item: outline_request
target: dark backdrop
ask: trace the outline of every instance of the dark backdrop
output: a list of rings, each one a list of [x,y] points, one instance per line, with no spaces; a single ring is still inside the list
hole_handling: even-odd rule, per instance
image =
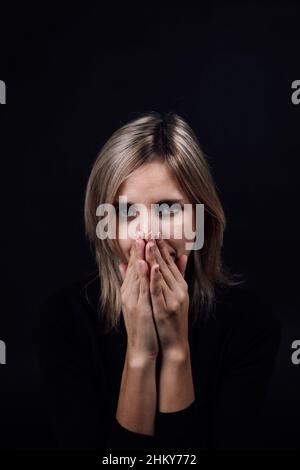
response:
[[[7,105],[0,106],[1,196],[2,246],[0,339],[7,343],[7,365],[0,365],[1,448],[49,449],[53,445],[42,402],[34,330],[36,313],[41,301],[55,289],[80,277],[95,267],[84,236],[83,215],[84,192],[91,166],[98,151],[114,130],[138,113],[146,110],[175,111],[187,119],[197,134],[211,165],[227,218],[224,246],[225,262],[235,271],[244,273],[249,287],[262,295],[283,321],[283,336],[265,413],[264,446],[272,449],[299,448],[300,397],[300,367],[291,363],[291,343],[300,337],[299,296],[299,219],[298,199],[300,139],[300,106],[292,104],[292,82],[300,78],[299,4],[285,1],[280,3],[242,2],[222,4],[211,1],[197,6],[167,6],[144,2],[140,6],[82,7],[45,6],[1,7],[1,42],[0,77],[7,85]]]

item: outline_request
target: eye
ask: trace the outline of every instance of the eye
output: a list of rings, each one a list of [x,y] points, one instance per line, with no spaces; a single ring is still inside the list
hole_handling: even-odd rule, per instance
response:
[[[128,220],[130,219],[134,219],[138,213],[139,212],[135,209],[135,205],[128,206],[130,205],[126,204],[119,204],[117,203],[113,206],[115,206],[116,214],[121,217],[120,218]],[[131,209],[131,211],[134,211],[134,215],[128,215],[129,209]]]
[[[162,204],[160,208],[158,206],[158,213],[164,216],[170,215],[173,216],[181,212],[183,208],[182,207],[179,203],[175,203],[170,206],[166,204]]]
[[[128,204],[120,204],[116,203],[114,205],[117,215],[124,220],[133,220],[136,216],[140,214],[139,208],[137,205],[133,204],[129,206]],[[166,204],[168,203],[163,203],[154,206],[153,208],[158,215],[163,217],[168,216],[172,217],[183,211],[183,207],[180,203]]]

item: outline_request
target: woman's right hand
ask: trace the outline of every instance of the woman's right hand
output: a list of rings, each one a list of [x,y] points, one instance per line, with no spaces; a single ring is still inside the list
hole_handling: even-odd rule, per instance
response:
[[[125,264],[120,264],[119,268],[123,281],[121,288],[121,296],[122,308],[127,334],[127,357],[131,365],[141,365],[150,360],[156,360],[159,350],[159,345],[153,316],[150,293],[149,280],[149,267],[144,257],[145,243],[142,238],[137,238],[133,243],[127,268]]]

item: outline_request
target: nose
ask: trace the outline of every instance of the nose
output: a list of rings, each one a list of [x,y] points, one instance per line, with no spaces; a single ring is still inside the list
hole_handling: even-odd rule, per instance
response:
[[[149,239],[154,238],[158,238],[158,234],[155,233],[150,230],[147,232],[142,231],[144,230],[139,230],[135,232],[135,237],[133,238],[139,237],[145,241],[145,243],[149,241]]]
[[[159,231],[161,230],[159,217],[153,216],[151,213],[151,209],[147,210],[149,211],[141,212],[139,216],[139,221],[134,230],[135,230],[136,234],[134,234],[133,238],[135,238],[135,235],[139,232],[142,239],[146,241],[152,236],[153,237],[157,237]]]

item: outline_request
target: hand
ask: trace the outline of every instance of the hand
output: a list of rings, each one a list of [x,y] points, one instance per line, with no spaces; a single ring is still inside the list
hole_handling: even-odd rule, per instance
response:
[[[144,258],[145,243],[141,238],[134,241],[131,249],[130,258],[127,268],[125,264],[120,264],[119,268],[123,281],[121,288],[121,295],[122,307],[127,334],[127,356],[131,362],[138,365],[142,364],[149,359],[156,359],[159,351],[159,345],[153,317],[149,287],[149,268],[147,263]]]
[[[146,244],[146,260],[150,266],[150,293],[154,318],[157,329],[163,356],[170,358],[184,358],[189,353],[188,332],[188,321],[189,303],[188,286],[184,278],[187,262],[187,255],[181,255],[176,264],[167,249],[165,241],[161,237],[156,240],[152,239]],[[153,245],[153,251],[150,249]]]

